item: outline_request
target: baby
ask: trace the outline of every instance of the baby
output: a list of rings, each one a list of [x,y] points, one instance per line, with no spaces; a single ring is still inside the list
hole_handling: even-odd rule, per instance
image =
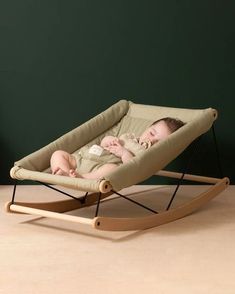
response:
[[[112,136],[107,136],[103,138],[100,144],[91,146],[88,152],[98,156],[97,159],[100,155],[101,160],[92,160],[88,159],[86,155],[77,157],[62,150],[58,150],[53,153],[51,159],[51,169],[53,174],[70,176],[71,177],[79,177],[89,179],[100,179],[110,172],[122,163],[127,162],[140,152],[149,148],[158,142],[166,138],[175,131],[184,125],[184,123],[177,119],[167,117],[156,121],[142,133],[140,137],[137,137],[133,134],[124,134],[119,138]],[[101,157],[103,150],[105,150],[112,154],[116,159],[105,162]],[[85,160],[89,167],[88,170],[82,168],[83,163]],[[95,165],[89,165],[93,161]]]

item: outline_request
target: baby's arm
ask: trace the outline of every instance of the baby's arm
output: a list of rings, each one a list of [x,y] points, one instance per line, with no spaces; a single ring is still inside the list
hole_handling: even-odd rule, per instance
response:
[[[122,162],[124,163],[128,161],[134,157],[134,155],[127,149],[118,142],[114,142],[116,143],[110,145],[106,147],[106,151],[107,150],[118,157],[121,158]]]
[[[127,162],[128,161],[134,157],[134,156],[130,151],[125,148],[124,147],[125,151],[124,149],[121,157],[123,163]]]

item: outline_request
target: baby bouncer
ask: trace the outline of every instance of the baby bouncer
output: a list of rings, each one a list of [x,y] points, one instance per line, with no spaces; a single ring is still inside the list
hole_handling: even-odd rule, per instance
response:
[[[213,124],[217,117],[217,111],[211,108],[203,109],[185,109],[157,106],[137,104],[130,101],[121,100],[109,108],[80,126],[64,135],[48,145],[16,162],[10,173],[11,177],[16,180],[11,201],[6,204],[6,211],[13,213],[23,213],[65,220],[89,225],[100,230],[106,230],[117,231],[146,229],[178,219],[190,214],[208,202],[225,189],[229,184],[229,179],[225,177],[218,178],[187,174],[186,170],[182,173],[161,170],[186,149],[191,143],[196,144],[197,139],[211,128],[216,142]],[[75,155],[83,145],[98,144],[105,135],[119,136],[124,133],[132,132],[139,136],[149,124],[163,117],[175,117],[187,123],[167,138],[138,155],[126,163],[119,166],[102,179],[85,179],[51,174],[49,166],[51,156],[55,150],[63,150]],[[120,193],[122,189],[142,182],[154,175],[179,179],[178,183],[172,196],[164,211],[157,211],[132,199]],[[49,202],[28,203],[16,201],[16,189],[18,180],[31,180],[36,181],[71,198],[71,199]],[[106,217],[99,214],[99,209],[103,199],[114,193],[140,206],[149,211],[149,215],[137,217]],[[177,207],[172,208],[172,202],[183,179],[211,185],[207,190],[186,203]],[[95,205],[94,218],[89,218],[66,214],[66,212],[92,205]],[[75,197],[59,189],[57,185],[85,192],[83,197]]]

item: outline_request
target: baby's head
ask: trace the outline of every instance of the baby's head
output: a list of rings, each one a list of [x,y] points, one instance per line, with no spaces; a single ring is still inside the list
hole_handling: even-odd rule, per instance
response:
[[[151,146],[159,141],[164,139],[177,130],[185,124],[181,121],[181,120],[169,117],[165,117],[156,121],[149,127],[143,132],[139,139],[140,143],[146,142],[146,141],[151,143]]]

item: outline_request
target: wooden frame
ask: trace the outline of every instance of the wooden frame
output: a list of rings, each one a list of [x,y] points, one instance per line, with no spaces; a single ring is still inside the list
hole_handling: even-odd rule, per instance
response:
[[[65,200],[53,202],[39,203],[8,202],[5,207],[7,212],[32,214],[44,217],[47,217],[89,225],[98,230],[118,231],[139,230],[145,229],[157,226],[179,219],[192,213],[197,210],[224,190],[226,189],[229,184],[229,179],[226,177],[220,179],[218,178],[206,177],[195,175],[185,174],[183,179],[203,183],[212,184],[211,187],[190,201],[178,207],[152,215],[144,217],[130,218],[117,218],[96,216],[92,219],[64,214],[65,212],[96,204],[98,200],[104,199],[112,194],[112,192],[104,193],[95,193],[89,194],[84,203],[81,202],[74,199]],[[162,170],[157,173],[156,175],[164,176],[172,178],[181,178],[183,174]]]

